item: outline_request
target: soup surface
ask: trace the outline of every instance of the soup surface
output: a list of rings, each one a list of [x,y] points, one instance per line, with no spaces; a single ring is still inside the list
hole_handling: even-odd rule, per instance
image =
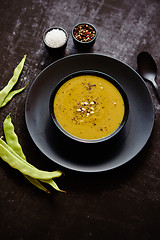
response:
[[[107,136],[114,132],[118,128],[122,121],[124,116],[124,102],[122,97],[120,93],[116,87],[111,83],[104,78],[93,75],[80,75],[69,80],[62,85],[57,92],[54,101],[54,110],[55,116],[60,125],[68,132],[73,135],[79,138],[84,139],[89,139],[89,140],[102,138]]]

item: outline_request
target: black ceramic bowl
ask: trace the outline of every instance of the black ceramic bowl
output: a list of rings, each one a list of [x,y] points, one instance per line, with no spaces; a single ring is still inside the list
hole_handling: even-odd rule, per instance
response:
[[[47,50],[51,52],[61,52],[65,50],[67,44],[68,38],[68,33],[63,28],[59,27],[49,27],[43,34],[43,41],[45,45]],[[50,36],[48,35],[49,33],[50,35]],[[47,40],[48,37],[48,42]]]
[[[95,42],[97,36],[97,32],[96,28],[92,24],[83,22],[75,25],[72,30],[72,36],[74,44],[80,49],[87,49],[91,47]]]
[[[108,75],[104,73],[98,71],[88,70],[83,70],[85,71],[74,72],[74,73],[67,76],[60,81],[53,90],[51,96],[50,95],[49,108],[50,114],[52,119],[54,123],[60,130],[63,133],[70,138],[79,142],[88,143],[96,143],[106,141],[114,138],[117,134],[121,132],[121,131],[124,127],[127,121],[129,113],[129,104],[127,96],[121,85],[115,79]],[[112,83],[118,90],[120,93],[123,99],[125,107],[124,117],[119,126],[113,133],[102,138],[90,140],[91,139],[84,139],[74,136],[65,130],[59,123],[56,118],[53,107],[54,101],[55,96],[60,87],[67,81],[77,76],[81,76],[79,75],[92,75],[101,77]]]

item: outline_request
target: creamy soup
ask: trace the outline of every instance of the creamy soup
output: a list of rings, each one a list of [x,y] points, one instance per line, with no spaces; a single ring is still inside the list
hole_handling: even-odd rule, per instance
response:
[[[89,140],[102,138],[107,136],[111,134],[118,128],[122,121],[124,116],[124,111],[125,111],[123,98],[117,88],[111,83],[104,78],[92,75],[80,75],[69,80],[62,85],[57,92],[54,101],[54,110],[55,116],[60,125],[69,133],[79,138],[84,139],[89,139]]]

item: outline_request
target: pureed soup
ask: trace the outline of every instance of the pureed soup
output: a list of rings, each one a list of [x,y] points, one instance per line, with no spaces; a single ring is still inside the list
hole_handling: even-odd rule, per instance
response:
[[[58,90],[55,96],[54,103],[53,105],[55,117],[63,129],[72,135],[81,139],[86,139],[91,140],[103,138],[113,133],[120,125],[123,119],[125,111],[124,101],[118,89],[109,81],[100,76],[87,74],[85,75],[80,75],[72,78],[65,82]]]

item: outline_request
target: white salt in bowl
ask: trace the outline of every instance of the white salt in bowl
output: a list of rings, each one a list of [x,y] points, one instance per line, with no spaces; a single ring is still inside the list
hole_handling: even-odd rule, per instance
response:
[[[44,32],[43,37],[43,41],[47,49],[47,50],[51,51],[55,51],[59,52],[60,51],[64,51],[66,47],[68,39],[68,34],[63,28],[59,27],[51,27],[49,28]]]

